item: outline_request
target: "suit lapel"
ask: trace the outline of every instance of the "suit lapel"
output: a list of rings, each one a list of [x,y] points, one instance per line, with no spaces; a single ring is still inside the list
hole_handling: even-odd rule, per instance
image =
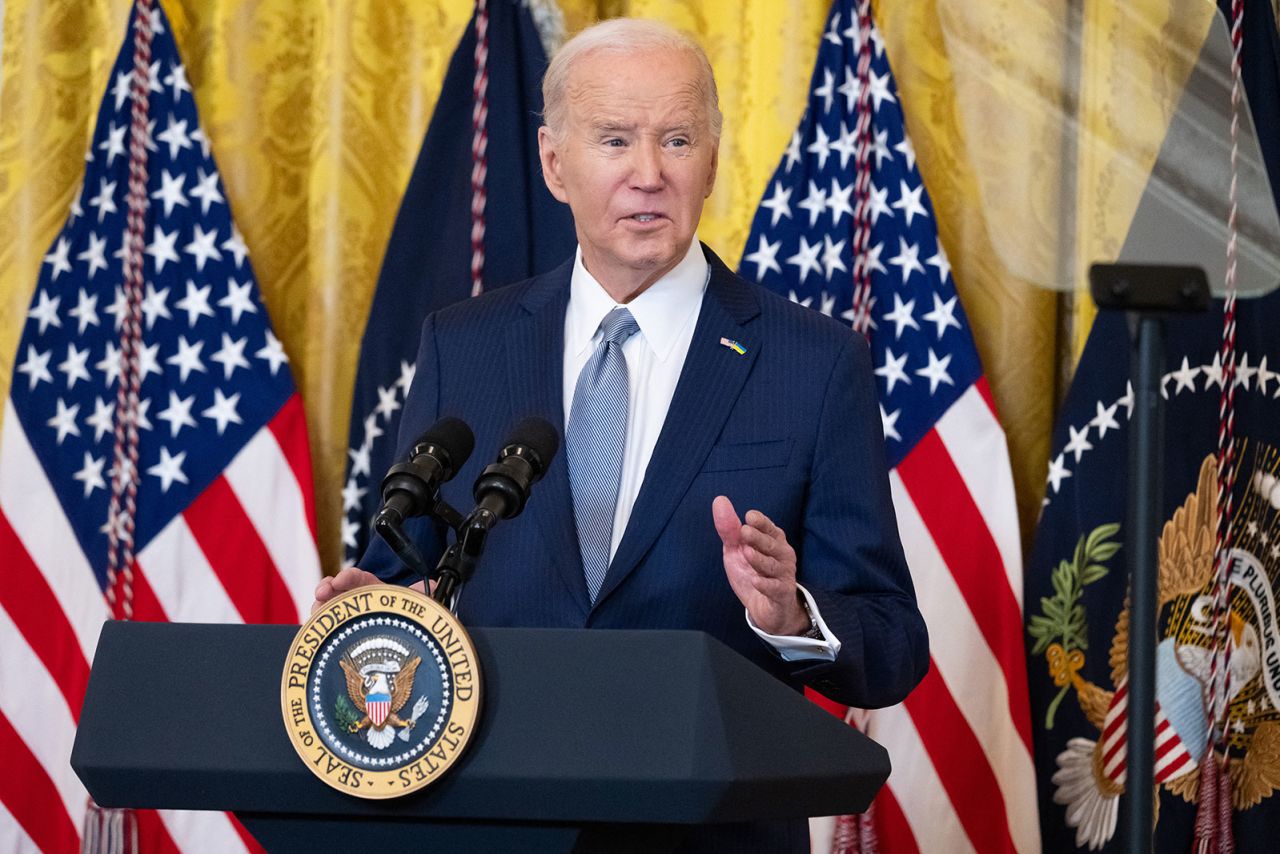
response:
[[[749,374],[762,344],[745,324],[760,311],[755,295],[704,245],[711,267],[711,276],[681,375],[626,529],[597,598],[597,606],[637,567],[669,520],[718,437]],[[747,351],[742,355],[721,342],[722,337],[737,342]],[[705,523],[712,525],[709,506]]]
[[[517,418],[536,415],[546,419],[564,436],[565,416],[563,410],[563,364],[565,312],[569,295],[569,281],[573,265],[571,261],[531,283],[521,303],[525,314],[513,323],[507,334],[507,365],[513,412]],[[588,613],[590,605],[579,553],[565,453],[562,445],[542,480],[535,485],[527,509],[548,547],[551,559],[583,616]]]

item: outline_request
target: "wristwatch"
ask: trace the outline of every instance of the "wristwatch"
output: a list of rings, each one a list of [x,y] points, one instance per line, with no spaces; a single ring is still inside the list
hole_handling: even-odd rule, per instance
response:
[[[797,595],[802,606],[809,621],[809,628],[799,636],[805,638],[819,640],[825,640],[825,636],[822,631],[812,610],[809,606],[807,598],[798,593]]]

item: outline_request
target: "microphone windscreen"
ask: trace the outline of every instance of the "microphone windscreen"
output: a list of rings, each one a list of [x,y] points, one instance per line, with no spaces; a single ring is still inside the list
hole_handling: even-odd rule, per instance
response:
[[[510,432],[504,446],[523,445],[530,449],[536,456],[542,467],[539,474],[547,468],[557,452],[560,444],[560,437],[554,426],[544,419],[536,416],[529,416],[520,421]]]
[[[440,419],[427,430],[415,443],[415,448],[428,444],[437,446],[447,452],[449,456],[448,463],[455,472],[462,467],[474,449],[475,439],[471,428],[462,420],[455,417],[447,416]]]

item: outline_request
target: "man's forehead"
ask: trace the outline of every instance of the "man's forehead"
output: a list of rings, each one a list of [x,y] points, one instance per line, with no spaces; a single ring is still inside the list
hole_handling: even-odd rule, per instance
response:
[[[698,123],[706,119],[706,96],[699,68],[686,54],[673,51],[652,51],[643,53],[613,54],[600,53],[585,57],[573,68],[567,83],[567,99],[575,119],[595,125],[633,123],[638,113],[669,123]]]

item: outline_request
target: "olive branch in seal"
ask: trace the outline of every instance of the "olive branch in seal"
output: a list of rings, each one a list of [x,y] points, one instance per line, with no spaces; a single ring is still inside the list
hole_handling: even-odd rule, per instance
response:
[[[1061,688],[1046,710],[1045,729],[1052,729],[1057,708],[1078,677],[1076,672],[1084,665],[1084,652],[1088,647],[1088,626],[1084,608],[1080,601],[1084,587],[1104,577],[1109,572],[1105,564],[1121,547],[1121,543],[1110,540],[1120,529],[1119,523],[1108,523],[1079,538],[1072,559],[1061,561],[1051,576],[1054,595],[1040,598],[1042,614],[1031,616],[1027,628],[1028,634],[1036,640],[1031,655],[1045,654],[1054,683]]]
[[[347,731],[349,727],[359,722],[362,716],[343,692],[335,692],[335,701],[334,714],[335,722],[342,731]]]

